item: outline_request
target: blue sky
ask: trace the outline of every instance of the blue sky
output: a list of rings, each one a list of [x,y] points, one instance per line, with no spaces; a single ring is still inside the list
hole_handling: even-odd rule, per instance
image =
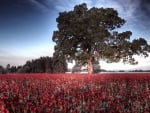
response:
[[[89,9],[94,6],[97,7],[111,7],[118,10],[120,16],[127,21],[125,25],[119,31],[131,30],[133,34],[131,39],[135,38],[144,37],[150,43],[150,21],[149,23],[150,17],[150,0],[0,0],[0,65],[4,66],[8,63],[12,65],[20,65],[24,64],[28,60],[38,58],[41,56],[52,56],[53,52],[54,52],[53,48],[55,43],[52,42],[52,35],[53,31],[57,29],[57,25],[56,20],[59,12],[68,11],[73,9],[74,5],[82,3],[87,3]],[[119,63],[120,64],[110,64],[108,65],[102,61],[102,68],[117,69],[145,69],[150,69],[149,61],[150,63],[150,58],[144,59],[140,57],[137,57],[139,64],[135,66],[124,65]]]

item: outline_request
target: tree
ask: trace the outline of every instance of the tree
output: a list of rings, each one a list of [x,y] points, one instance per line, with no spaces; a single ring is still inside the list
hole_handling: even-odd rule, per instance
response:
[[[48,73],[53,73],[53,64],[52,66],[53,62],[51,57],[46,57],[46,61],[45,64],[46,62],[45,66],[46,64],[46,68],[45,72]]]
[[[67,70],[67,63],[64,57],[65,56],[58,55],[54,53],[53,58],[52,62],[53,60],[53,67],[52,65],[53,69],[53,73],[65,73]]]
[[[0,64],[0,74],[6,74],[6,69],[2,66]]]
[[[10,69],[10,73],[16,73],[17,69],[16,66],[11,66]]]
[[[10,64],[7,64],[6,69],[7,73],[10,73],[10,66],[11,68]]]
[[[132,31],[127,31],[120,33],[115,31],[116,28],[119,28],[124,25],[125,21],[125,20],[118,16],[118,12],[112,8],[95,8],[95,7],[88,9],[86,4],[84,3],[82,4],[74,6],[74,10],[66,12],[61,12],[56,20],[58,24],[58,26],[57,24],[58,30],[54,31],[52,39],[56,43],[55,48],[55,52],[59,54],[63,54],[68,61],[72,61],[73,59],[79,63],[83,65],[87,65],[89,73],[93,73],[93,63],[97,60],[102,59],[109,63],[114,62],[118,62],[122,61],[123,63],[136,64],[137,64],[133,56],[136,55],[144,55],[146,58],[148,55],[149,50],[150,52],[150,47],[147,42],[144,38],[134,39],[135,40],[130,40],[130,36],[132,35]]]
[[[54,55],[53,57],[41,57],[37,59],[31,61],[27,61],[23,66],[18,66],[20,67],[16,68],[16,71],[19,73],[65,73],[67,70],[67,63],[64,57],[62,56],[58,56]]]

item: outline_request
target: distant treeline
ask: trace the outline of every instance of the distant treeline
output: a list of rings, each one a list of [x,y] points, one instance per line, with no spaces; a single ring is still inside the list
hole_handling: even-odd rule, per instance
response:
[[[64,57],[62,56],[55,56],[51,57],[41,57],[37,59],[31,61],[27,61],[23,66],[10,66],[10,64],[7,65],[5,69],[3,66],[0,66],[0,74],[13,73],[65,73],[67,70],[67,63]]]

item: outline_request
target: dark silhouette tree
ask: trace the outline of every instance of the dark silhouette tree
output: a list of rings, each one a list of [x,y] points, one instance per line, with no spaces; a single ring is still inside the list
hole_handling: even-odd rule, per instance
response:
[[[58,56],[54,55],[53,57],[41,57],[37,59],[35,59],[31,61],[27,61],[23,66],[18,66],[20,67],[16,68],[16,72],[21,73],[65,73],[67,70],[67,63],[64,57],[62,56]]]
[[[53,57],[53,73],[65,73],[67,70],[67,63],[65,57],[60,55],[54,54]]]
[[[11,70],[10,69],[11,67],[9,63],[8,65],[7,63],[6,68],[7,73],[10,73]]]
[[[45,60],[46,65],[45,63],[46,67],[45,72],[48,73],[53,73],[53,62],[51,57],[47,57],[45,58],[46,62]]]
[[[132,31],[126,31],[121,33],[115,32],[115,28],[120,28],[125,22],[125,20],[118,16],[118,12],[112,8],[95,8],[95,7],[88,9],[86,4],[84,3],[82,4],[74,6],[74,10],[66,12],[61,12],[56,20],[58,24],[58,26],[57,24],[58,30],[54,31],[52,39],[56,44],[55,49],[55,53],[64,55],[67,60],[70,61],[74,60],[79,63],[83,65],[87,65],[89,73],[93,73],[93,63],[97,60],[102,59],[109,63],[122,61],[123,63],[136,64],[137,64],[137,61],[132,57],[135,55],[144,55],[146,58],[148,55],[149,50],[150,52],[150,47],[147,42],[144,38],[134,39],[135,40],[130,40],[130,36],[132,35]]]
[[[0,74],[6,74],[6,69],[2,66],[0,64]]]
[[[17,69],[16,66],[11,66],[10,69],[10,73],[16,73]]]

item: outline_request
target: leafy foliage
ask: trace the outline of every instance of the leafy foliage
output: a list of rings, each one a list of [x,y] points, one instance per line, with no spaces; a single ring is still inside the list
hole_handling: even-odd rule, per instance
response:
[[[65,56],[60,56],[54,55],[53,60],[52,59],[53,64],[52,67],[53,65],[52,70],[53,68],[53,73],[65,73],[67,70],[67,63],[64,57]]]
[[[41,57],[41,58],[30,61],[27,61],[25,65],[24,65],[22,69],[24,70],[21,72],[30,73],[65,73],[67,70],[67,64],[64,58],[60,56],[53,56],[52,58],[50,57]]]
[[[74,6],[74,10],[66,12],[61,12],[56,20],[58,24],[58,30],[54,31],[53,36],[52,38],[55,43],[56,41],[55,52],[58,54],[65,55],[65,58],[69,60],[67,61],[72,61],[73,59],[77,62],[81,64],[87,64],[89,59],[92,63],[99,60],[100,59],[106,60],[108,63],[115,62],[123,61],[124,63],[137,64],[137,61],[132,57],[135,55],[143,55],[146,57],[149,55],[146,53],[150,51],[150,47],[147,43],[147,41],[143,38],[135,39],[131,42],[130,37],[132,35],[132,31],[127,31],[120,33],[116,32],[115,29],[120,27],[125,24],[125,20],[118,16],[118,12],[112,8],[95,8],[95,7],[88,9],[86,4],[84,3],[82,4]]]

